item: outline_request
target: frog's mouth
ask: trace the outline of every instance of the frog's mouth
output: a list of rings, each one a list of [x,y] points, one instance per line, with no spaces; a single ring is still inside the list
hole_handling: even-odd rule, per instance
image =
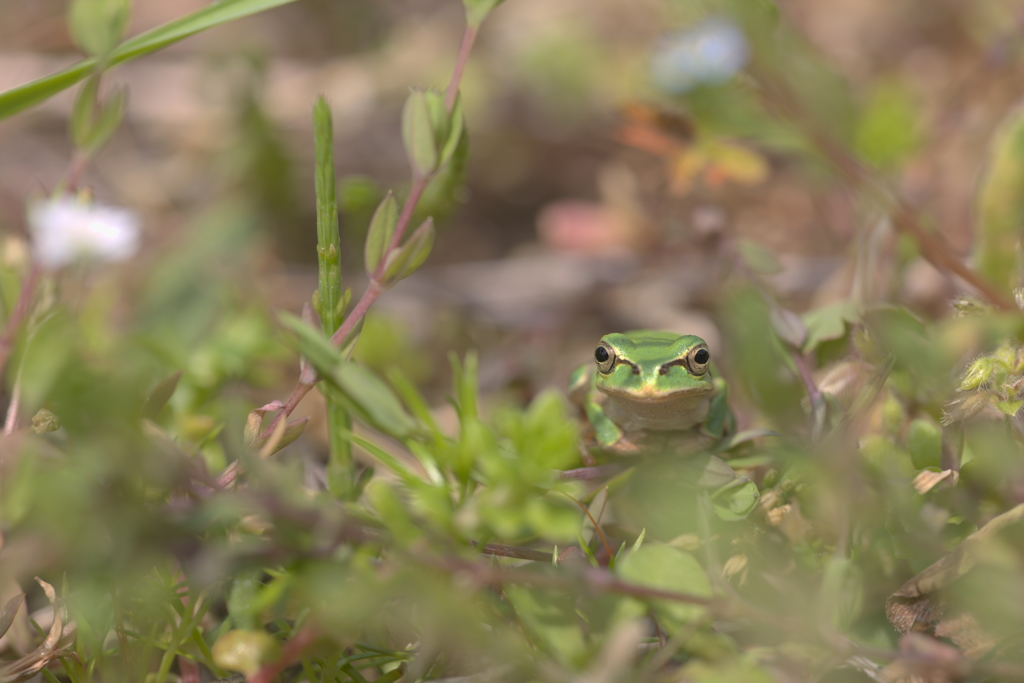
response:
[[[641,391],[618,390],[606,387],[601,389],[605,394],[641,403],[663,403],[683,398],[690,398],[699,397],[714,391],[714,386],[708,386],[694,387],[676,390],[671,392],[657,392],[653,390]]]

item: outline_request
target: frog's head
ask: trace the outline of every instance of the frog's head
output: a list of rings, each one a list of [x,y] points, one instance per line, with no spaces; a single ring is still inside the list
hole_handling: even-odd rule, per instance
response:
[[[673,333],[653,331],[636,331],[623,334],[615,333],[604,335],[595,351],[597,389],[604,393],[637,401],[656,402],[687,395],[694,396],[711,392],[715,389],[709,372],[710,353],[704,340],[694,335],[679,336]]]

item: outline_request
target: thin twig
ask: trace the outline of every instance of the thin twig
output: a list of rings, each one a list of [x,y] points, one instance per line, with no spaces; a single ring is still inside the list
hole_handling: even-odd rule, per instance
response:
[[[473,25],[467,23],[462,39],[458,55],[453,70],[452,77],[448,85],[445,96],[445,106],[449,114],[452,110],[458,94],[459,85],[476,37],[477,32]]]

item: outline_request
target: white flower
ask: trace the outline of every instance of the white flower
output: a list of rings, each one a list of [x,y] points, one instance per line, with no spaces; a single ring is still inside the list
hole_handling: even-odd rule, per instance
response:
[[[139,249],[140,227],[136,215],[129,210],[81,201],[68,196],[44,200],[31,205],[27,214],[35,260],[46,269],[57,269],[80,260],[116,262],[131,258]]]
[[[745,36],[740,28],[730,20],[720,17],[713,17],[685,30],[666,37],[653,54],[651,67],[653,79],[660,88],[674,94],[681,94],[701,84],[714,84],[726,81],[741,69],[747,61],[749,49]]]

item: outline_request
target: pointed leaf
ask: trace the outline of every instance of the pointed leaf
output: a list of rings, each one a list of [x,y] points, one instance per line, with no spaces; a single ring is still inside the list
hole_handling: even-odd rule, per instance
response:
[[[220,0],[187,15],[129,39],[117,46],[107,57],[107,65],[112,66],[158,50],[199,32],[236,19],[295,1],[291,0]],[[99,62],[93,57],[77,63],[63,70],[0,94],[0,120],[33,106],[72,86],[91,74]]]
[[[75,97],[70,120],[70,131],[73,144],[79,148],[84,148],[94,124],[96,104],[98,96],[99,77],[95,75],[86,80]]]
[[[170,375],[156,385],[143,404],[141,416],[145,419],[154,420],[159,413],[169,400],[173,394],[183,374],[183,370],[178,370]]]
[[[977,242],[974,259],[978,269],[991,283],[1007,291],[1016,284],[1014,275],[1017,267],[1020,236],[1024,223],[1024,125],[1024,108],[1019,107],[1010,113],[993,135],[988,152],[988,161],[980,183],[977,201]]]
[[[405,438],[419,428],[416,422],[406,411],[393,391],[369,369],[351,362],[345,362],[335,368],[331,374],[323,377],[338,387],[353,404],[358,407],[368,421],[375,427],[396,438]]]
[[[456,99],[448,119],[448,127],[446,139],[442,140],[442,145],[440,155],[440,165],[446,164],[453,156],[458,148],[463,135],[465,123],[461,97],[460,93]]]
[[[428,217],[400,248],[389,255],[385,264],[385,271],[382,279],[384,286],[390,286],[407,277],[415,271],[428,257],[433,246],[435,238],[435,232],[432,219]]]
[[[398,210],[397,203],[391,191],[387,195],[377,208],[371,220],[366,239],[365,248],[365,266],[367,274],[371,275],[375,272],[381,260],[384,256],[392,239],[398,218]]]
[[[0,636],[6,633],[11,627],[19,609],[25,604],[25,594],[21,593],[8,600],[2,609],[0,609]]]
[[[104,101],[99,104],[99,111],[91,129],[82,146],[86,151],[94,152],[105,144],[121,124],[127,107],[128,91],[126,87],[122,86],[109,93]]]
[[[403,143],[411,166],[415,174],[422,177],[428,176],[438,168],[438,146],[434,136],[434,131],[431,120],[430,110],[425,91],[415,89],[409,96],[404,106],[402,118],[402,133]]]
[[[266,458],[278,452],[298,439],[303,432],[310,418],[306,417],[286,423],[283,421],[279,422],[275,432],[266,439],[258,439],[255,444],[257,447],[261,447],[260,454],[260,458]]]

